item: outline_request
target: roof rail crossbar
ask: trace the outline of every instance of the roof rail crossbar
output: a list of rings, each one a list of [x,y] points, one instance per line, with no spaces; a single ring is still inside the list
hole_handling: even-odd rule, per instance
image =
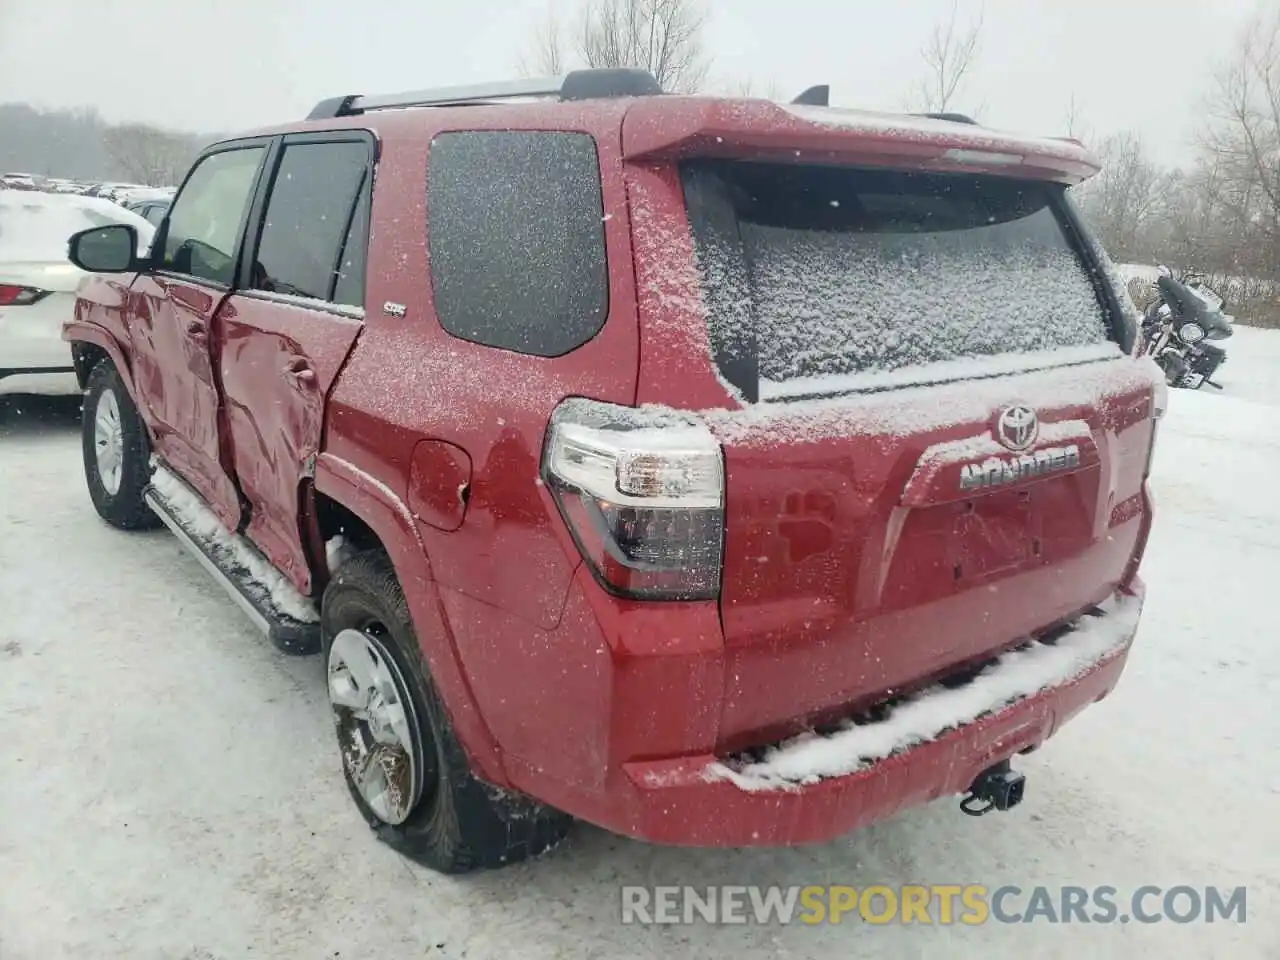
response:
[[[352,95],[323,100],[310,112],[309,120],[357,115],[368,111],[421,106],[442,106],[491,103],[514,99],[556,97],[563,100],[572,100],[655,95],[663,92],[655,78],[647,71],[641,69],[620,68],[578,70],[559,76],[430,89],[377,96]]]
[[[977,121],[966,115],[953,112],[930,112],[918,115],[929,118],[971,125],[977,125]]]
[[[824,106],[829,106],[830,96],[830,85],[823,84],[809,87],[790,102],[795,105]]]
[[[311,111],[305,119],[312,120],[327,119],[350,115],[350,103],[356,99],[356,94],[347,96],[328,98],[319,102]]]

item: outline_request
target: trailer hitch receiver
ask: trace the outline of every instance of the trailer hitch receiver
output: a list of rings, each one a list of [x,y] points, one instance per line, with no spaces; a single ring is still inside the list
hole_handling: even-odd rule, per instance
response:
[[[1010,761],[1006,760],[987,769],[976,777],[960,804],[962,812],[971,816],[981,816],[994,810],[1003,811],[1011,809],[1021,803],[1025,788],[1025,778],[1022,774],[1013,772]]]

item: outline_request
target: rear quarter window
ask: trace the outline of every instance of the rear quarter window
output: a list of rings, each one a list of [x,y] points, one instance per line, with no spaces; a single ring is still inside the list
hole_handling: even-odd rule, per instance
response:
[[[526,354],[551,357],[568,353],[590,340],[602,327],[609,307],[599,164],[593,139],[585,134],[553,132],[479,132],[442,133],[432,142],[428,163],[427,217],[432,282],[436,314],[445,330],[462,339]]]
[[[943,363],[953,376],[964,362],[1029,353],[1107,346],[1111,336],[1108,316],[1091,275],[1067,236],[1053,185],[1011,179],[842,168],[716,161],[687,163],[681,172],[703,282],[713,348],[727,378],[751,397],[822,389],[824,380],[854,389],[894,373],[904,385],[916,374],[923,383]]]

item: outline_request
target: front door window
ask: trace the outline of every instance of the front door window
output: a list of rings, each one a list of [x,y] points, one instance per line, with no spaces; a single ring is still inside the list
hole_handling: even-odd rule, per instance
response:
[[[211,154],[198,163],[173,205],[160,265],[162,269],[229,286],[233,283],[235,271],[235,250],[243,229],[255,183],[265,150],[261,145]]]

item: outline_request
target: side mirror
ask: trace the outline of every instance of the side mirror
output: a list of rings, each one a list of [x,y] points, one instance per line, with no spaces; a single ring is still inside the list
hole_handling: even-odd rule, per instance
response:
[[[141,263],[137,254],[139,242],[138,234],[133,226],[125,224],[116,224],[82,231],[72,235],[68,242],[68,253],[70,261],[76,266],[89,272],[114,273],[135,271],[141,269]]]

